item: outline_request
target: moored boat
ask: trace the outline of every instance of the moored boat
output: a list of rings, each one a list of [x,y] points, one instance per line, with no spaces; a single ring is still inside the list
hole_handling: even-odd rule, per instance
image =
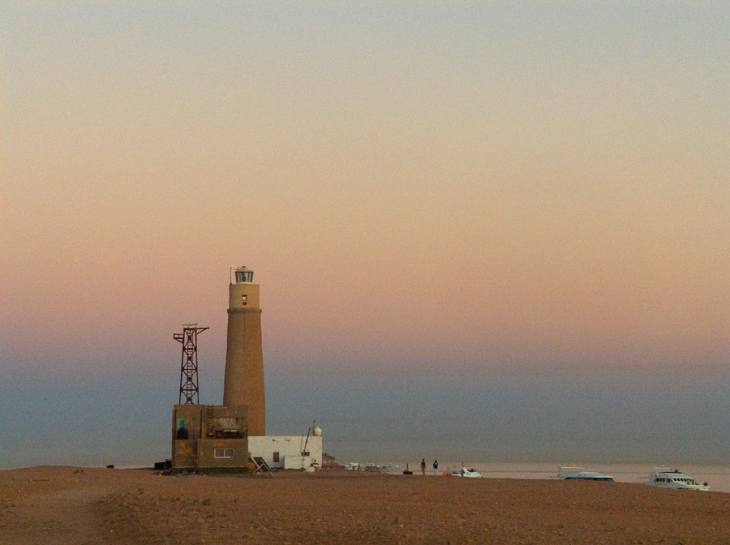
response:
[[[580,466],[559,466],[558,478],[564,480],[584,480],[599,481],[614,482],[614,476],[603,473],[592,471],[588,471],[584,468]]]
[[[461,467],[459,470],[451,472],[451,476],[455,477],[470,478],[482,478],[482,474],[472,468]]]
[[[689,475],[677,469],[655,467],[650,477],[649,484],[658,487],[672,489],[688,490],[709,491],[710,487],[706,482],[702,484],[698,482]]]

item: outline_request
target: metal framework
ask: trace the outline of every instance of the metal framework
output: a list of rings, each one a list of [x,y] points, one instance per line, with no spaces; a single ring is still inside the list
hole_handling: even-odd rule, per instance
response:
[[[199,404],[198,358],[197,341],[198,334],[199,334],[210,328],[206,327],[198,327],[197,324],[183,324],[183,333],[173,333],[174,340],[182,344],[181,363],[181,371],[179,395],[179,404],[188,404],[192,405]]]

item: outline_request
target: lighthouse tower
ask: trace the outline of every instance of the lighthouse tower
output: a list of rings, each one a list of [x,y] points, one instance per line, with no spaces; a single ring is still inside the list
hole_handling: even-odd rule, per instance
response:
[[[244,267],[234,268],[229,290],[229,297],[224,395],[223,405],[229,407],[246,405],[248,409],[248,436],[265,436],[265,400],[261,321],[261,310],[259,296],[259,285],[253,282],[253,271]]]

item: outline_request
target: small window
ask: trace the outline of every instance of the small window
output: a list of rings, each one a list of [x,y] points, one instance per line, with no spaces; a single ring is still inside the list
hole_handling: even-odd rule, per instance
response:
[[[246,306],[247,304],[247,294],[242,294],[241,297],[241,302],[243,306]]]
[[[274,451],[276,452],[273,452],[273,462],[275,463],[279,463],[280,461],[280,454],[278,451]]]
[[[221,459],[229,459],[233,458],[236,449],[230,448],[214,448],[214,458]]]

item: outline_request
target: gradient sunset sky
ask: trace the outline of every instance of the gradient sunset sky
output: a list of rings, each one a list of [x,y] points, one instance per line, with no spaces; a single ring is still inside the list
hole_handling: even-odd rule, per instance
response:
[[[567,375],[609,374],[617,391],[634,383],[631,371],[674,377],[682,384],[730,378],[730,7],[727,2],[553,2],[420,3],[253,3],[5,3],[0,7],[1,83],[0,139],[0,365],[8,379],[1,387],[24,409],[3,408],[17,444],[33,444],[21,422],[30,417],[48,423],[52,410],[22,401],[51,390],[64,408],[79,416],[96,411],[104,400],[77,402],[80,387],[113,389],[122,408],[128,398],[138,412],[152,399],[166,410],[176,399],[178,348],[170,336],[186,321],[212,326],[200,340],[206,402],[218,403],[224,365],[228,267],[243,264],[254,269],[262,290],[264,344],[270,396],[298,389],[296,377],[323,375],[322,400],[346,383],[360,389],[384,376],[448,378],[450,384]],[[121,408],[101,416],[102,423],[131,417]],[[392,396],[416,397],[405,378]],[[147,382],[161,385],[146,397],[138,388]],[[284,413],[273,413],[274,426],[287,427]],[[325,419],[330,408],[319,404],[311,409]],[[169,412],[156,417],[166,435]]]

